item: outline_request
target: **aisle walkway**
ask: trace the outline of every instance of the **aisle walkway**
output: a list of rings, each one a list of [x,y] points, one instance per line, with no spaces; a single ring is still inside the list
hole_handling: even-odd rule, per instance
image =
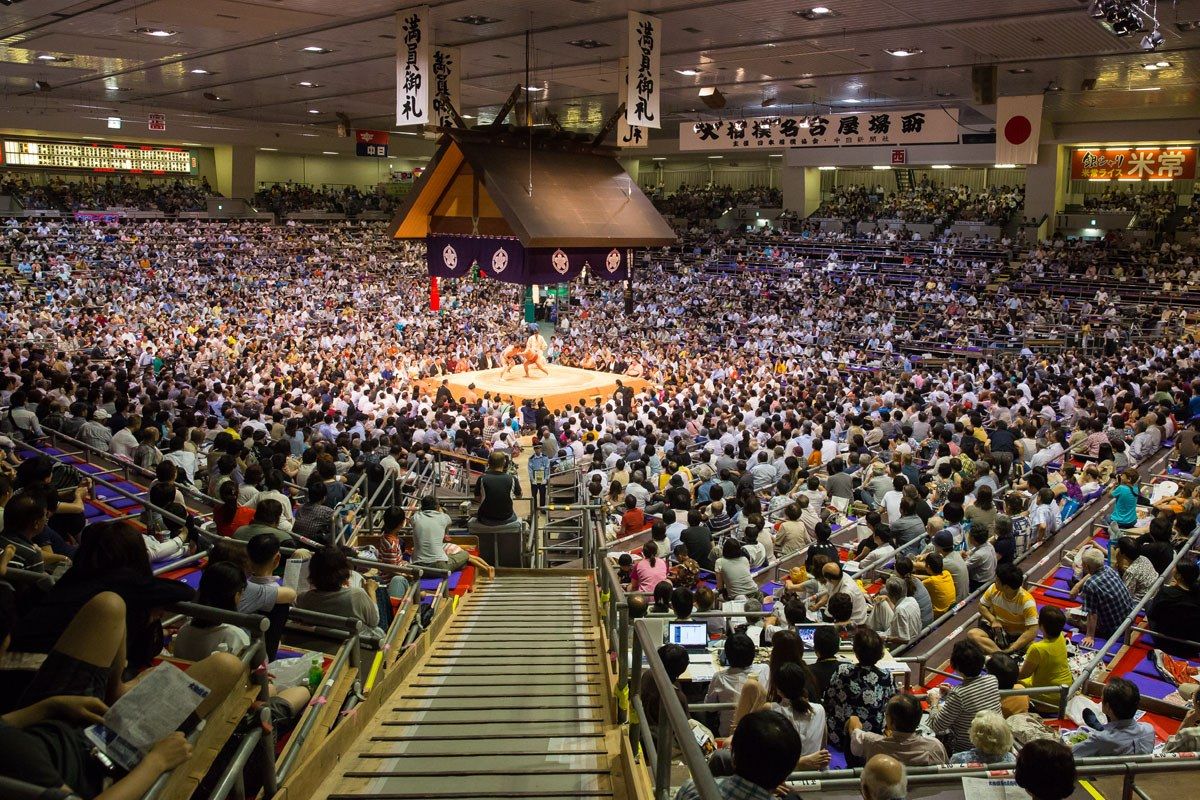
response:
[[[587,575],[545,573],[503,574],[471,593],[430,651],[341,760],[315,796],[335,798],[628,798],[620,765],[620,733],[611,716],[607,669],[594,585]]]

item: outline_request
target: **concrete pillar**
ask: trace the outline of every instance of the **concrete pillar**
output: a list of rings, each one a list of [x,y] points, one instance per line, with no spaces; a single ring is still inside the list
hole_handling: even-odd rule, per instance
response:
[[[795,211],[800,217],[808,217],[819,207],[821,200],[821,173],[816,167],[803,167],[782,165],[780,171],[780,187],[782,191],[784,209]]]
[[[1039,229],[1038,236],[1044,238],[1053,232],[1055,225],[1055,214],[1065,207],[1067,183],[1066,174],[1066,147],[1054,144],[1040,144],[1038,152],[1038,163],[1026,167],[1025,205],[1024,216],[1036,218],[1046,215],[1046,220]]]
[[[230,146],[222,145],[214,148],[216,172],[216,190],[226,197],[250,200],[255,193],[255,148],[251,146],[236,145]]]

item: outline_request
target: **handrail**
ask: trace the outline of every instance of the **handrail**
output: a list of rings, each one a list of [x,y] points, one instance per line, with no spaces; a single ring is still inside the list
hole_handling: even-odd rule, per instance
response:
[[[6,582],[23,586],[31,586],[42,591],[51,589],[55,580],[49,573],[32,571],[10,566],[8,566],[3,576],[0,576],[0,582]]]
[[[636,620],[633,625],[637,644],[636,650],[642,650],[648,662],[650,678],[656,683],[660,700],[657,746],[659,751],[656,763],[654,788],[656,800],[665,800],[669,788],[671,759],[668,755],[671,751],[669,738],[673,736],[682,753],[683,759],[691,774],[700,800],[720,800],[721,794],[708,767],[707,762],[696,741],[685,713],[676,696],[673,684],[668,680],[666,670],[657,653],[658,646],[652,642],[645,620]]]
[[[81,800],[80,796],[71,791],[67,791],[59,787],[46,788],[13,778],[0,775],[0,795],[8,800]]]
[[[1091,657],[1083,668],[1081,676],[1071,684],[1068,696],[1073,696],[1080,691],[1114,643],[1122,640],[1139,615],[1165,583],[1168,577],[1184,557],[1188,555],[1200,537],[1200,525],[1197,525],[1186,543],[1174,556],[1171,562],[1124,619],[1107,638],[1105,645],[1097,649],[1096,653]]]
[[[247,630],[253,640],[259,638],[269,629],[270,623],[266,616],[255,614],[249,614],[217,608],[189,601],[181,601],[168,606],[168,610],[185,615],[194,619],[198,618],[214,622],[234,625]]]

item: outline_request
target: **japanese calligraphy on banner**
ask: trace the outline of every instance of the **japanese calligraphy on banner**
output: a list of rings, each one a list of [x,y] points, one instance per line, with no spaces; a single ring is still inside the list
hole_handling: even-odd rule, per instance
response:
[[[397,12],[396,105],[396,126],[426,125],[430,122],[429,117],[431,73],[430,63],[431,18],[429,6],[420,6]]]
[[[648,130],[640,126],[631,126],[624,115],[618,119],[617,128],[617,146],[624,148],[643,148],[648,146]],[[628,81],[629,77],[628,68],[628,60],[621,57],[618,61],[618,73],[619,103],[624,103],[628,109]]]
[[[454,127],[454,121],[443,98],[447,96],[457,111],[460,101],[460,56],[458,48],[435,45],[432,50],[431,65],[433,88],[431,93],[429,118],[430,124],[443,127]]]
[[[680,151],[702,151],[812,147],[891,146],[898,147],[911,145],[957,143],[959,139],[958,109],[938,109],[929,110],[864,112],[860,113],[813,115],[807,118],[808,127],[802,127],[805,116],[782,116],[733,119],[680,123]]]
[[[388,156],[389,132],[372,130],[355,130],[356,144],[356,155],[362,157],[384,158]]]
[[[662,24],[658,18],[630,10],[628,17],[629,100],[626,107],[625,120],[630,126],[639,126],[645,128],[661,128],[660,112],[661,94],[660,82],[662,42]]]
[[[1110,148],[1078,148],[1073,150],[1071,161],[1071,178],[1078,180],[1190,180],[1195,179],[1197,152],[1195,147],[1164,147]]]

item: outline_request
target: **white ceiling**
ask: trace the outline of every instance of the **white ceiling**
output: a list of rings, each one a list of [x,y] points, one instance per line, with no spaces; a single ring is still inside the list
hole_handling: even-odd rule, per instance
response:
[[[1200,108],[1200,32],[1179,33],[1174,22],[1200,19],[1200,0],[1158,3],[1167,43],[1151,58],[1140,51],[1138,37],[1116,38],[1090,17],[1082,0],[825,0],[837,16],[810,21],[795,14],[809,4],[776,0],[739,0],[610,2],[606,0],[451,0],[433,3],[436,41],[463,48],[462,112],[489,116],[524,78],[526,29],[532,29],[532,81],[548,90],[535,98],[537,114],[548,107],[569,127],[597,129],[616,106],[616,60],[625,52],[625,16],[630,7],[658,14],[665,22],[664,105],[667,126],[704,111],[695,94],[700,85],[716,85],[728,98],[727,114],[761,110],[763,98],[776,98],[774,112],[815,103],[841,108],[850,97],[866,105],[944,104],[962,109],[965,124],[990,121],[993,110],[972,105],[971,66],[998,64],[1000,94],[1037,93],[1053,79],[1065,90],[1048,95],[1046,114],[1052,121],[1190,117]],[[108,105],[134,114],[157,110],[183,110],[269,124],[333,126],[336,112],[346,113],[358,127],[389,127],[394,117],[394,11],[409,4],[372,0],[336,4],[313,0],[22,0],[0,10],[0,87],[4,103],[14,108],[55,99]],[[177,35],[159,40],[133,31],[140,27],[175,29]],[[884,51],[896,47],[922,48],[923,54],[901,59]],[[479,26],[453,21],[465,15],[492,17],[498,21]],[[591,38],[607,45],[586,51],[567,42]],[[1148,73],[1143,63],[1169,59],[1170,68]],[[301,52],[309,44],[329,49],[324,55]],[[50,83],[50,93],[35,91],[35,80]],[[1096,90],[1082,91],[1081,82],[1096,78]],[[681,69],[700,70],[695,78],[678,75]],[[321,85],[306,89],[295,85],[304,79]],[[49,53],[65,60],[52,62],[36,59]],[[206,92],[228,99],[222,102],[204,98]],[[198,67],[215,74],[192,75]]]

